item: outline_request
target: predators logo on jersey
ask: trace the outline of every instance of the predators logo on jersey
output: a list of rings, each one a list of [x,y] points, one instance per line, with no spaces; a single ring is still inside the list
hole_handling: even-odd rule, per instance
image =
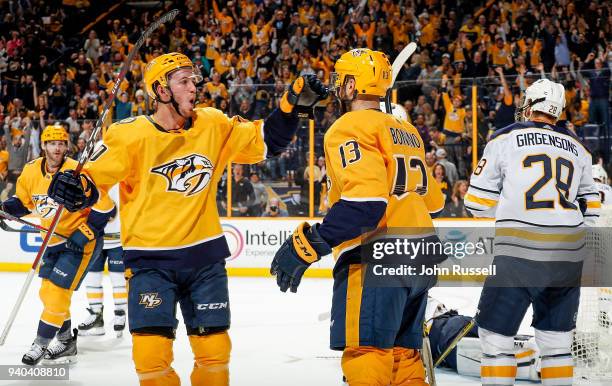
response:
[[[210,181],[213,171],[213,163],[207,158],[198,154],[192,154],[185,157],[179,158],[165,164],[152,168],[151,171],[166,177],[168,184],[167,191],[184,192],[187,197],[198,193],[204,189]]]
[[[32,200],[34,204],[36,212],[38,213],[41,218],[52,218],[55,214],[58,206],[57,203],[50,198],[46,195],[33,195]]]

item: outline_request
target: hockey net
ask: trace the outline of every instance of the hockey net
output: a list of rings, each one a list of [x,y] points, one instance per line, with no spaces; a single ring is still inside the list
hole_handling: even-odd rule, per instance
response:
[[[582,287],[580,303],[572,351],[575,363],[574,376],[574,385],[612,384],[612,287]],[[598,231],[589,233],[587,244],[592,250],[594,262],[591,269],[598,270],[604,270],[604,275],[609,275],[612,255],[612,206],[605,206],[602,210],[598,225]]]

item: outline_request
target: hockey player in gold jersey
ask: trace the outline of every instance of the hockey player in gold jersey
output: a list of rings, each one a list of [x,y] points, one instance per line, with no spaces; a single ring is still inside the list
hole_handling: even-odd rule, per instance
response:
[[[98,193],[90,196],[91,209],[85,209],[72,213],[63,213],[57,227],[57,234],[70,236],[67,241],[54,236],[42,260],[39,275],[43,280],[39,294],[43,304],[43,310],[39,323],[36,338],[30,349],[22,358],[23,364],[34,365],[44,359],[53,362],[70,362],[76,354],[76,337],[72,337],[70,311],[71,295],[78,287],[92,261],[92,256],[96,250],[101,249],[103,230],[109,218],[116,214],[113,202],[104,194],[98,202]],[[46,126],[41,136],[41,140],[44,156],[27,163],[17,181],[16,195],[1,204],[3,210],[15,216],[20,217],[33,213],[40,217],[41,226],[49,227],[58,205],[46,194],[53,175],[68,169],[74,169],[78,163],[74,160],[66,157],[68,146],[68,134],[62,126]],[[57,335],[57,340],[50,344]]]
[[[345,113],[328,129],[324,139],[325,158],[329,182],[329,212],[320,224],[303,223],[275,254],[271,269],[281,290],[296,292],[302,276],[309,265],[332,252],[337,260],[334,270],[334,287],[331,318],[331,349],[343,350],[342,369],[349,385],[425,385],[425,372],[418,350],[422,343],[422,326],[428,289],[435,283],[436,277],[424,277],[419,287],[385,288],[370,286],[367,277],[362,281],[364,267],[361,263],[361,254],[366,247],[361,238],[367,229],[382,233],[391,228],[433,229],[431,215],[443,209],[444,201],[442,193],[425,166],[424,144],[416,129],[406,121],[380,111],[379,103],[391,85],[391,65],[383,53],[366,49],[354,49],[342,55],[336,63],[332,83]]]
[[[157,101],[157,109],[153,115],[133,117],[112,125],[105,134],[102,146],[94,154],[83,175],[103,191],[118,182],[120,189],[121,234],[128,285],[128,318],[133,340],[133,359],[141,385],[177,385],[181,382],[172,367],[173,355],[172,345],[178,323],[175,316],[177,301],[180,305],[195,359],[191,380],[192,385],[226,385],[230,382],[228,366],[231,346],[227,331],[230,324],[229,302],[224,258],[230,255],[218,216],[215,193],[217,185],[228,162],[255,163],[282,152],[297,130],[298,119],[294,107],[309,107],[327,95],[327,90],[315,76],[300,76],[283,95],[280,104],[265,120],[248,121],[238,116],[229,118],[215,108],[194,108],[196,97],[196,84],[202,80],[196,68],[184,54],[170,53],[155,58],[146,65],[144,79],[149,96]],[[67,173],[56,178],[51,195],[72,210],[78,209],[70,199],[72,191],[79,193],[84,187]]]

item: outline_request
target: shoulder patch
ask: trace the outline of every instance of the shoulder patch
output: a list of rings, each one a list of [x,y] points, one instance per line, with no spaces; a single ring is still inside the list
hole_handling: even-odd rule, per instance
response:
[[[138,118],[136,117],[130,117],[126,118],[115,123],[118,124],[125,124],[133,122]]]

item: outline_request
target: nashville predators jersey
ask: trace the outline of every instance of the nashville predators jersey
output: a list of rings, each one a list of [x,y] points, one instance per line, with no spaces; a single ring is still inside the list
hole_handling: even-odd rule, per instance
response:
[[[56,213],[58,206],[56,202],[47,196],[47,192],[53,176],[53,174],[47,172],[45,158],[41,157],[26,164],[17,182],[15,198],[16,197],[25,208],[39,217],[43,227],[48,228],[50,225]],[[106,194],[101,194],[98,202],[91,208],[72,213],[64,210],[56,228],[56,233],[65,236],[69,236],[83,223],[87,221],[90,215],[102,217],[106,222],[106,215],[114,210],[114,204]],[[64,162],[60,169],[61,171],[70,170],[74,170],[77,166],[78,162],[68,157]],[[53,236],[49,245],[51,247],[65,243],[63,239]],[[42,233],[43,239],[46,234]]]
[[[378,230],[392,227],[433,229],[431,214],[440,212],[444,206],[444,198],[438,185],[426,168],[424,144],[416,128],[409,123],[377,110],[368,109],[349,112],[339,117],[325,134],[324,142],[328,180],[328,198],[331,209],[321,227],[334,220],[327,217],[334,215],[334,205],[348,202],[352,203],[381,202],[386,204],[385,213],[376,226]],[[344,253],[353,250],[361,244],[361,234],[333,245],[334,256],[339,259]]]
[[[592,177],[592,157],[573,134],[564,128],[540,122],[522,122],[513,124],[495,132],[486,146],[482,157],[472,175],[469,189],[465,197],[465,205],[476,217],[494,217],[496,221],[496,242],[503,240],[503,249],[496,249],[496,253],[539,260],[550,258],[545,251],[555,250],[555,260],[573,260],[584,241],[582,225],[592,225],[596,222],[601,204],[599,195]],[[584,200],[582,212],[579,200]]]
[[[216,200],[217,184],[230,160],[237,163],[256,163],[266,158],[267,149],[263,133],[263,121],[246,121],[239,117],[228,118],[221,111],[211,108],[195,108],[191,127],[175,131],[166,131],[149,116],[132,117],[113,124],[105,134],[102,145],[93,155],[85,170],[97,186],[106,189],[119,182],[120,194],[121,242],[124,249],[127,267],[151,267],[168,268],[195,267],[230,256],[229,250],[219,221]]]

